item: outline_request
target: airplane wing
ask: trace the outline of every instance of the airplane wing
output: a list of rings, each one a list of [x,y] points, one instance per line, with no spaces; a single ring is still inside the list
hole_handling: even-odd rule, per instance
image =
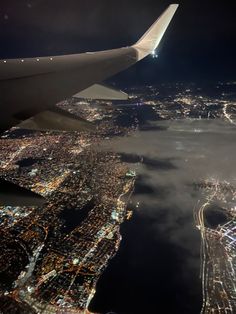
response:
[[[151,53],[158,45],[178,6],[177,4],[172,4],[166,10],[137,43],[129,47],[125,47],[111,50],[78,54],[49,57],[44,57],[21,59],[0,60],[0,101],[2,109],[0,121],[3,128],[16,123],[17,119],[23,114],[27,119],[27,112],[31,113],[28,117],[47,110],[57,103],[87,89],[95,84],[99,83],[121,71],[126,69]],[[94,98],[94,88],[86,91],[86,97]]]
[[[111,50],[78,54],[47,57],[43,57],[20,59],[0,60],[0,104],[1,108],[0,121],[0,129],[6,129],[19,123],[19,120],[24,120],[19,126],[23,128],[42,130],[78,130],[85,129],[89,127],[86,123],[59,109],[52,106],[65,99],[73,96],[77,97],[113,99],[124,99],[128,96],[122,93],[101,86],[97,84],[110,77],[131,66],[151,53],[155,50],[163,36],[178,6],[177,4],[171,4],[161,16],[141,38],[141,39],[131,46]],[[2,193],[0,196],[0,205],[11,205],[13,198],[18,192],[16,186],[12,185],[7,187],[10,194]],[[26,195],[30,201],[31,205],[38,204],[40,198],[35,195]]]

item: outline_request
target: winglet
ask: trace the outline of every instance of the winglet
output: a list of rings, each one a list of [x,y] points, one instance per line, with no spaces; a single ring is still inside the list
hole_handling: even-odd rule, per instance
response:
[[[146,32],[132,47],[136,49],[138,53],[138,60],[142,59],[153,52],[156,49],[160,42],[166,30],[176,11],[179,5],[177,4],[171,4]]]

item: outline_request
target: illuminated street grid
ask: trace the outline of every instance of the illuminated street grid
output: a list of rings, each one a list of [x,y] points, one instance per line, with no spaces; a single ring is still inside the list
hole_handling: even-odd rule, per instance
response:
[[[236,205],[236,189],[227,182],[220,182],[217,180],[211,179],[203,183],[202,187],[205,193],[206,201],[203,201],[201,205],[197,206],[194,213],[197,226],[200,230],[202,239],[202,250],[201,254],[202,264],[202,271],[201,275],[202,279],[203,297],[203,305],[201,313],[203,314],[218,313],[236,313],[236,276],[235,272],[236,268]],[[223,224],[219,224],[215,229],[208,226],[205,220],[205,213],[212,204],[220,206],[226,216],[228,221]]]
[[[132,129],[114,127],[111,119],[96,125],[95,130],[88,133],[59,133],[55,132],[37,133],[13,135],[20,131],[16,129],[5,133],[0,141],[2,151],[0,172],[2,177],[38,193],[45,197],[47,202],[43,208],[0,206],[1,246],[0,271],[6,278],[1,286],[4,295],[1,301],[9,311],[16,306],[26,308],[30,305],[31,311],[47,313],[64,313],[65,309],[69,313],[88,313],[87,309],[91,299],[94,295],[96,282],[106,266],[109,260],[117,251],[121,240],[119,229],[120,224],[126,219],[130,218],[130,211],[126,211],[126,205],[132,192],[136,173],[130,171],[115,153],[105,152],[99,149],[99,142],[108,137],[107,129],[112,136],[119,134],[128,134]],[[66,221],[63,215],[74,210],[74,216]],[[94,114],[94,121],[102,120],[93,110],[89,114],[90,118]],[[71,227],[71,223],[74,219],[78,221]]]

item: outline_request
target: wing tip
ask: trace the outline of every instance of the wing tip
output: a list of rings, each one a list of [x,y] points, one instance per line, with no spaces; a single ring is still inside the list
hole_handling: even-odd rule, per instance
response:
[[[176,3],[177,4],[170,4],[167,8],[160,16],[151,26],[144,34],[132,47],[135,48],[138,54],[138,60],[140,60],[150,54],[156,49],[160,42],[175,13],[177,9],[180,5]]]

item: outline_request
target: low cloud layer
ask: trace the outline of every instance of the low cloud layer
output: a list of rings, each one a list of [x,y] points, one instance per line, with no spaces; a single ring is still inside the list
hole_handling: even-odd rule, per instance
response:
[[[236,176],[235,169],[235,158],[236,148],[234,144],[236,139],[235,128],[230,124],[221,120],[181,120],[171,121],[157,122],[158,126],[168,127],[168,131],[160,131],[138,132],[129,137],[116,139],[112,140],[111,146],[115,151],[127,154],[137,154],[143,157],[143,164],[134,164],[141,179],[137,183],[137,189],[132,201],[139,202],[138,214],[144,217],[152,218],[152,227],[154,236],[163,233],[168,241],[182,249],[187,251],[186,260],[186,267],[195,267],[199,261],[199,257],[194,262],[194,256],[199,256],[200,242],[199,234],[194,225],[193,216],[193,210],[201,196],[199,192],[195,190],[193,184],[203,181],[207,179],[216,178],[220,180],[226,180],[234,184]]]

